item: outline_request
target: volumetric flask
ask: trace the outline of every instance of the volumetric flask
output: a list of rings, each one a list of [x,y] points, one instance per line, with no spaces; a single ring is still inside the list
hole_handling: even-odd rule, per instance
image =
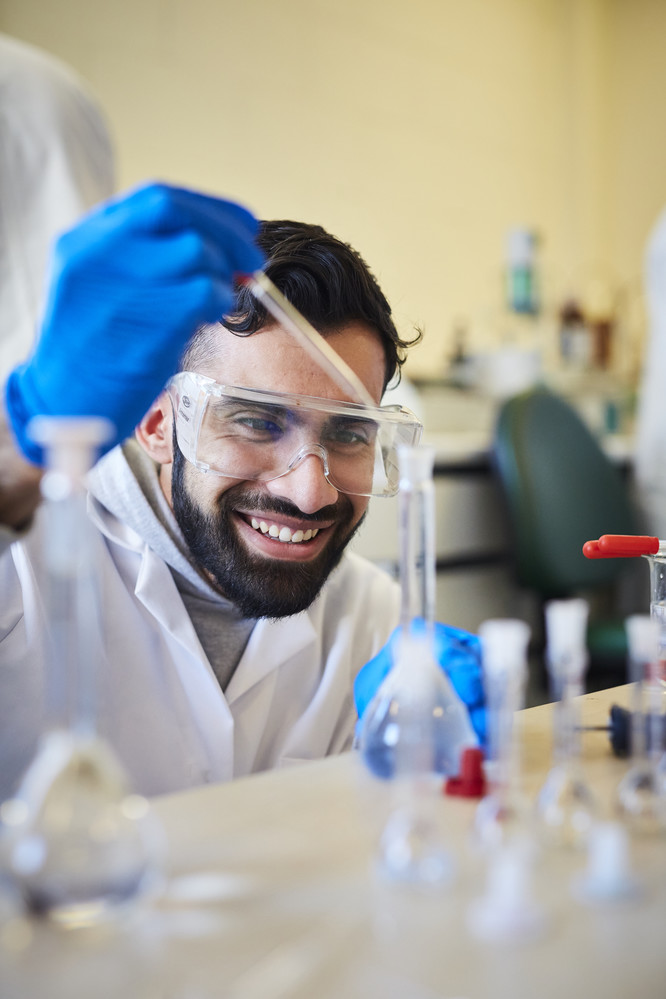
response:
[[[491,791],[480,801],[475,818],[475,838],[482,847],[495,848],[528,829],[530,813],[521,788],[519,739],[516,730],[516,713],[524,707],[524,694],[527,675],[527,651],[531,631],[525,622],[512,619],[496,619],[483,622],[479,630],[482,647],[482,658],[488,722],[489,750],[486,771]]]
[[[434,451],[431,447],[398,447],[400,473],[399,515],[401,605],[401,630],[393,645],[393,666],[365,711],[360,730],[360,746],[363,759],[370,771],[378,777],[393,777],[399,772],[435,773],[450,776],[458,775],[462,749],[478,744],[465,707],[435,657],[434,644],[435,568],[434,494],[433,475]]]
[[[139,894],[157,872],[161,838],[159,828],[145,799],[131,793],[126,776],[113,750],[96,732],[96,673],[103,658],[101,615],[95,552],[102,539],[94,529],[86,511],[85,476],[101,443],[108,438],[110,429],[104,420],[41,418],[33,423],[34,438],[46,449],[47,470],[42,483],[44,501],[38,515],[45,553],[45,602],[50,641],[47,700],[50,717],[36,753],[14,797],[1,805],[3,863],[27,910],[73,926],[93,922]]]
[[[554,739],[553,764],[537,798],[537,812],[544,838],[551,846],[582,847],[585,843],[596,814],[597,806],[592,792],[584,778],[580,758],[580,720],[576,698],[583,692],[583,682],[587,666],[586,629],[589,609],[586,601],[579,599],[550,601],[546,606],[547,660],[552,692],[556,701],[554,708]]]
[[[657,833],[666,827],[666,775],[661,768],[664,747],[661,709],[662,691],[659,675],[662,651],[660,647],[660,626],[655,616],[633,615],[626,620],[626,626],[629,648],[629,661],[633,703],[631,723],[631,765],[618,786],[617,799],[619,810],[634,832],[649,834]]]
[[[435,658],[434,645],[435,557],[434,534],[434,488],[432,479],[434,452],[430,447],[399,447],[400,486],[399,497],[400,576],[402,595],[401,630],[393,646],[395,663],[364,713],[360,733],[360,751],[367,768],[376,776],[392,779],[393,806],[380,843],[379,864],[383,874],[391,879],[423,884],[441,883],[451,876],[451,860],[442,845],[437,819],[441,799],[442,775],[457,776],[463,748],[478,745],[467,712]]]

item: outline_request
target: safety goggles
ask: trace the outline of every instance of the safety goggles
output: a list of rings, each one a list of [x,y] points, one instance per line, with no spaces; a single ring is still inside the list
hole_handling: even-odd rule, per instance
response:
[[[166,386],[173,405],[177,442],[184,457],[202,471],[242,480],[269,481],[288,474],[304,459],[313,454],[321,460],[325,477],[338,491],[359,496],[394,496],[398,489],[397,446],[418,444],[423,426],[412,413],[398,406],[371,408],[358,404],[223,385],[204,375],[192,372],[180,372]]]

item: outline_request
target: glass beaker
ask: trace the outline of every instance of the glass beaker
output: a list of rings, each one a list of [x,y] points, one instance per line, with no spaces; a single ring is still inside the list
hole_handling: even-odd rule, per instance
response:
[[[47,675],[49,718],[36,753],[14,797],[1,805],[3,864],[27,911],[46,915],[71,927],[93,922],[139,894],[157,870],[162,834],[146,800],[130,791],[128,780],[111,746],[96,734],[96,672],[103,657],[101,611],[95,547],[103,542],[88,517],[85,478],[100,444],[109,437],[110,427],[105,421],[76,418],[41,418],[31,424],[31,432],[47,453],[47,471],[42,480],[43,502],[36,527],[41,531],[46,569],[44,582],[49,648]]]

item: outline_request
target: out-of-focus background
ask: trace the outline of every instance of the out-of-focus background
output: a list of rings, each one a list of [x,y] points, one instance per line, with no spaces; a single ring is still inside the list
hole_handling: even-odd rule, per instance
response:
[[[512,613],[537,621],[540,596],[515,583],[510,567],[512,542],[493,464],[492,437],[499,406],[511,395],[542,381],[573,406],[628,481],[632,473],[632,432],[646,339],[643,261],[648,234],[666,200],[666,4],[659,0],[212,0],[0,0],[0,30],[61,57],[87,81],[106,114],[115,146],[119,189],[150,177],[193,186],[246,202],[261,217],[289,217],[320,223],[355,246],[370,264],[391,302],[402,334],[421,326],[426,335],[405,366],[409,381],[397,395],[417,410],[438,450],[439,615],[462,626],[475,627],[485,616]],[[373,558],[395,568],[394,508],[373,511],[358,546]]]
[[[89,82],[107,114],[115,142],[120,187],[154,176],[242,199],[263,217],[294,217],[321,223],[359,248],[375,270],[405,331],[421,323],[427,335],[408,365],[414,375],[442,374],[463,329],[474,352],[516,335],[502,310],[507,231],[521,226],[537,233],[545,346],[555,355],[554,320],[565,299],[573,297],[596,318],[614,318],[613,363],[628,376],[636,373],[641,339],[640,270],[645,238],[666,194],[666,129],[664,124],[666,4],[657,0],[260,0],[1,0],[0,29],[63,58]]]

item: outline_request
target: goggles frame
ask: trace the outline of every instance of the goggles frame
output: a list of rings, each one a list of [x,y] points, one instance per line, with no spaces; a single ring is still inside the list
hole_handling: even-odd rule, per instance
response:
[[[260,476],[234,475],[216,468],[198,456],[199,438],[209,401],[213,397],[227,397],[237,400],[275,406],[291,411],[303,410],[375,422],[379,428],[393,425],[401,437],[399,443],[414,445],[419,443],[423,428],[422,424],[410,410],[396,405],[369,407],[359,403],[345,402],[298,394],[299,395],[222,384],[207,376],[193,371],[181,371],[172,377],[165,388],[172,404],[177,443],[184,457],[200,471],[229,478],[269,481],[289,473],[302,455],[312,453],[321,456],[326,478],[340,491],[354,495],[388,497],[396,495],[398,488],[397,459],[389,463],[389,454],[382,451],[387,485],[382,491],[358,491],[342,488],[329,478],[329,462],[327,448],[318,443],[299,449],[284,470],[275,475]]]

